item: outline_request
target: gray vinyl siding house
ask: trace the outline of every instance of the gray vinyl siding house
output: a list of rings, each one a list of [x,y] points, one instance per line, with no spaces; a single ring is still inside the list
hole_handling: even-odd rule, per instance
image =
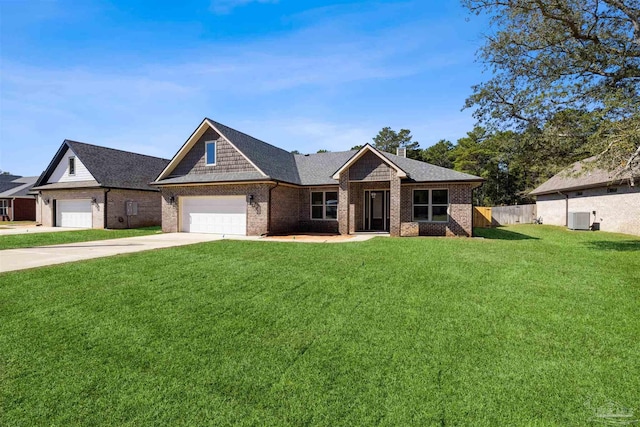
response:
[[[611,172],[596,168],[585,168],[584,164],[593,159],[587,159],[582,162],[578,162],[554,176],[534,190],[530,194],[536,197],[537,215],[542,218],[544,224],[563,226],[568,225],[568,216],[570,212],[588,212],[591,216],[591,224],[594,229],[611,232],[640,235],[640,188],[630,185],[630,173]]]
[[[106,228],[115,229],[161,225],[161,196],[158,189],[149,185],[168,164],[170,160],[68,140],[64,140],[50,163],[31,190],[36,193],[36,221],[45,226],[55,226],[77,228]]]
[[[368,144],[358,151],[331,152],[307,155],[296,155],[207,118],[196,129],[153,183],[162,192],[162,224],[164,232],[195,232],[252,235],[316,232],[348,234],[363,231],[387,233],[393,236],[407,235],[472,236],[472,190],[483,183],[481,178],[380,151]]]

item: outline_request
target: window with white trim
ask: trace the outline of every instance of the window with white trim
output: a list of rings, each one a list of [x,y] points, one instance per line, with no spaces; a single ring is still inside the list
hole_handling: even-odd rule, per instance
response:
[[[8,216],[8,213],[9,201],[5,199],[1,200],[0,201],[0,216]]]
[[[69,166],[69,175],[75,175],[76,169],[75,161],[75,157],[70,157],[68,158]]]
[[[413,192],[413,221],[436,222],[448,222],[448,208],[449,204],[448,191],[447,189],[434,189],[430,190],[426,189],[415,189]]]
[[[215,165],[216,163],[217,152],[216,151],[216,141],[206,141],[205,143],[205,147],[206,165]]]
[[[311,192],[311,219],[322,220],[337,220],[338,193],[335,191],[319,191],[317,192]]]

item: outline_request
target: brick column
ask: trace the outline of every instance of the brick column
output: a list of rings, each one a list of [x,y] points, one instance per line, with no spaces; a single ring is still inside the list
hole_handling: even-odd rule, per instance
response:
[[[392,237],[396,237],[400,236],[401,224],[400,210],[401,204],[401,179],[396,174],[392,172],[390,182],[390,234]]]
[[[339,233],[344,235],[349,233],[349,173],[347,169],[340,174],[338,194],[338,211]]]

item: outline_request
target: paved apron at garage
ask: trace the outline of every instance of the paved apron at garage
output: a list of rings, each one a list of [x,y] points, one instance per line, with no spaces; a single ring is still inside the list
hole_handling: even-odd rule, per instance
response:
[[[233,236],[217,234],[185,233],[166,233],[144,236],[57,245],[15,249],[0,250],[0,273],[27,269],[103,257],[149,250],[180,246],[225,239],[261,241],[266,242],[270,240],[296,242],[295,239],[289,240],[284,237],[264,238],[256,236]],[[298,242],[313,243],[337,243],[363,241],[376,236],[353,236],[348,239],[331,239],[326,236],[316,236],[312,239],[297,240]]]

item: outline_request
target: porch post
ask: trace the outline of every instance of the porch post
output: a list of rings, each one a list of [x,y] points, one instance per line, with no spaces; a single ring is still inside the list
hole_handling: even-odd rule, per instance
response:
[[[396,174],[392,172],[390,182],[390,236],[395,237],[400,236],[401,222],[400,212],[401,202],[401,193],[400,188],[401,179]]]
[[[338,217],[339,233],[344,235],[349,234],[349,221],[350,217],[349,212],[349,174],[348,169],[340,174],[338,194]]]

